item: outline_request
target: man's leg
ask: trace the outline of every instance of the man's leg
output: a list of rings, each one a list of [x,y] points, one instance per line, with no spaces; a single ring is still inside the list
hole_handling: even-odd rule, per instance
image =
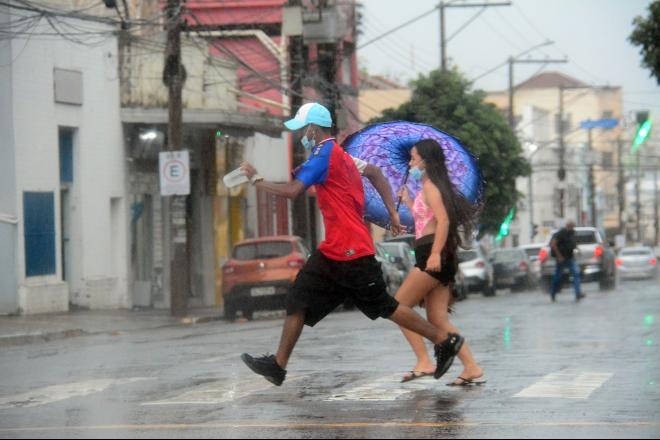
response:
[[[389,319],[404,328],[420,335],[426,338],[436,345],[440,344],[448,338],[449,334],[445,331],[444,332],[434,326],[409,307],[404,305],[399,305],[393,315],[389,317]]]
[[[560,284],[563,278],[564,264],[556,260],[556,270],[552,281],[551,292],[551,298],[554,302],[557,293],[559,289]]]
[[[574,288],[575,290],[576,300],[578,300],[582,297],[581,288],[581,278],[579,269],[576,261],[574,258],[569,261],[569,266],[573,280]]]
[[[305,310],[301,310],[293,314],[286,317],[284,324],[280,342],[276,357],[277,363],[281,368],[286,369],[291,355],[304,327],[305,315]]]

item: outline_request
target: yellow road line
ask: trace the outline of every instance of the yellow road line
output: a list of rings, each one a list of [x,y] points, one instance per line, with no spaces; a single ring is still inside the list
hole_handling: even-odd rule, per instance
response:
[[[238,422],[230,423],[188,424],[129,424],[82,426],[23,427],[19,428],[0,428],[0,433],[35,432],[62,431],[107,431],[144,430],[148,431],[159,430],[187,430],[210,429],[340,429],[367,428],[478,428],[501,427],[603,427],[630,428],[660,428],[660,421],[638,422],[535,422],[513,423],[485,422],[481,423],[461,422],[383,422],[309,423],[244,423]]]

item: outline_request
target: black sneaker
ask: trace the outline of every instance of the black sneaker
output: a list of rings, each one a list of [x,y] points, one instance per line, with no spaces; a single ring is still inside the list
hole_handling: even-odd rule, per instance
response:
[[[464,338],[457,334],[450,333],[447,339],[441,344],[435,346],[435,354],[437,362],[437,367],[434,376],[435,380],[441,378],[451,367],[456,356],[462,347],[464,342]]]
[[[255,373],[262,376],[267,380],[277,386],[281,386],[286,377],[286,370],[283,369],[277,364],[275,355],[266,355],[259,358],[254,358],[248,354],[242,354],[241,358],[246,365]]]

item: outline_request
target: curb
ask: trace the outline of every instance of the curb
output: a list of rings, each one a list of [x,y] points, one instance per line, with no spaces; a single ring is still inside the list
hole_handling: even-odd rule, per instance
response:
[[[91,332],[80,329],[68,329],[68,330],[49,332],[39,332],[0,336],[0,347],[6,347],[15,346],[66,339],[78,337],[102,334],[118,335],[124,332],[121,330],[95,332]],[[221,314],[216,316],[204,316],[200,317],[192,316],[182,318],[177,321],[179,325],[189,326],[214,322],[220,321],[224,321],[224,315]],[[177,324],[169,324],[169,325],[153,327],[157,328],[177,326]]]
[[[47,342],[57,340],[72,338],[88,335],[91,334],[80,329],[74,329],[72,330],[67,330],[55,332],[43,333],[35,333],[4,336],[0,336],[0,347],[23,345],[41,342]]]
[[[224,315],[218,316],[194,317],[187,317],[180,319],[180,323],[184,325],[191,325],[202,324],[224,320]]]

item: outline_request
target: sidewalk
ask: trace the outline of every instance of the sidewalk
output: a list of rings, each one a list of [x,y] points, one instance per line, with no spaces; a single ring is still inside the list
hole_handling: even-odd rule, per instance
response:
[[[75,311],[64,313],[27,316],[0,316],[0,347],[14,345],[19,345],[89,335],[108,333],[115,334],[127,331],[147,330],[168,327],[199,324],[223,319],[223,314],[221,308],[203,308],[190,310],[185,318],[175,318],[171,316],[169,310],[126,310],[104,311]]]

